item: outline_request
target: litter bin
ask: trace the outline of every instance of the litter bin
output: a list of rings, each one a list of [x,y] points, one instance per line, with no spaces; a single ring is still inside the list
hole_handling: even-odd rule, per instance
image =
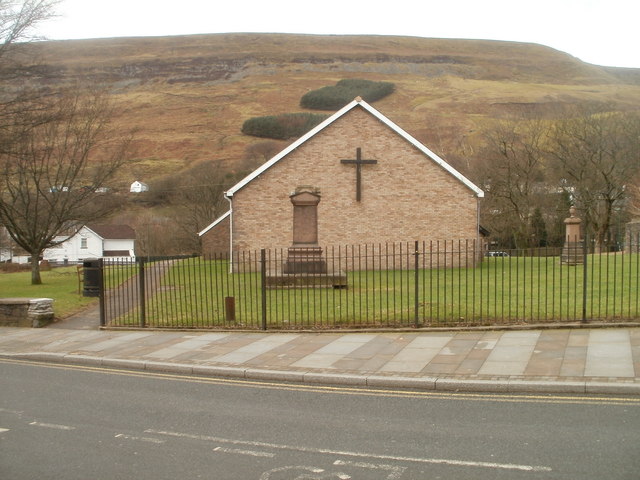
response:
[[[83,262],[83,297],[97,297],[100,295],[101,273],[101,264],[100,259],[85,259]]]

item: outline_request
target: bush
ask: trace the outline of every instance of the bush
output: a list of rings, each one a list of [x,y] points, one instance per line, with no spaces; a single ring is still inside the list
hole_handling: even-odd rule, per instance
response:
[[[3,263],[0,263],[0,272],[5,273],[25,272],[31,270],[31,264],[22,264],[7,262]]]
[[[337,110],[352,101],[355,97],[359,96],[369,103],[379,100],[393,93],[395,85],[389,82],[378,82],[360,79],[342,79],[334,86],[327,86],[307,93],[301,98],[300,105],[304,108],[320,110]]]
[[[302,136],[327,118],[327,115],[314,114],[308,113],[292,113],[273,116],[256,117],[245,121],[242,127],[242,133],[248,135],[265,138],[278,139],[285,140]]]

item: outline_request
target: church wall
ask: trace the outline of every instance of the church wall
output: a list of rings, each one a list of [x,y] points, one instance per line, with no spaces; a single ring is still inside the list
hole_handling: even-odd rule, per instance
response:
[[[289,196],[298,186],[309,185],[319,188],[322,197],[318,207],[318,238],[320,246],[330,246],[422,240],[477,239],[477,199],[471,190],[379,120],[361,108],[354,108],[292,152],[236,193],[233,198],[234,219],[233,226],[234,251],[289,247],[292,242],[292,206]],[[357,146],[362,148],[362,158],[378,160],[378,164],[362,166],[362,202],[356,202],[356,166],[340,164],[340,159],[355,159]]]
[[[229,254],[230,238],[230,218],[227,217],[208,231],[201,237],[202,245],[202,253],[206,256],[217,256],[221,255],[225,256]]]

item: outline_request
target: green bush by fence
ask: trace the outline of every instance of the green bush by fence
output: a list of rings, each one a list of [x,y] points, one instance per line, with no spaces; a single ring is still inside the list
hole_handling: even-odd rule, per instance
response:
[[[304,108],[319,110],[337,110],[352,101],[355,97],[359,96],[369,103],[379,100],[393,93],[395,85],[389,82],[377,82],[368,80],[356,79],[343,79],[334,86],[327,86],[307,93],[301,98],[300,105]]]

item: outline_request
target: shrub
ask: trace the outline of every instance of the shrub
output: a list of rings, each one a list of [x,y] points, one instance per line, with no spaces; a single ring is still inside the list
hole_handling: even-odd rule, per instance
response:
[[[378,82],[360,79],[342,79],[334,86],[327,86],[307,93],[301,98],[300,105],[304,108],[323,110],[338,110],[358,96],[362,97],[366,101],[370,103],[381,99],[391,94],[395,88],[395,84],[388,82]]]
[[[302,136],[327,118],[327,115],[314,114],[310,113],[290,113],[276,116],[272,116],[256,117],[245,121],[242,127],[242,133],[248,135],[265,138],[278,139],[285,140]]]

